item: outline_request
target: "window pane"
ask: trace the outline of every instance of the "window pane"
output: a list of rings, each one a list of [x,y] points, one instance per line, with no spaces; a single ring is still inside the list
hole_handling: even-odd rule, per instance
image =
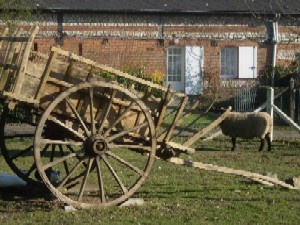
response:
[[[238,52],[238,48],[234,48],[230,47],[231,48],[223,48],[221,51],[221,76],[233,78],[237,78],[238,60],[237,61]]]

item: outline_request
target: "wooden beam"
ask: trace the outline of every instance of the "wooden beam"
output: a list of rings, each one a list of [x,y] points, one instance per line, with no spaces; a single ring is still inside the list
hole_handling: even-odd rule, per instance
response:
[[[17,51],[18,53],[21,47],[20,43],[16,42],[11,43],[11,41],[8,45],[6,55],[4,60],[4,64],[14,64],[17,62],[13,61],[15,57],[14,56]],[[7,85],[8,76],[9,76],[11,72],[8,68],[8,70],[3,69],[1,74],[0,83],[0,90],[2,91],[6,89]],[[18,37],[22,34],[23,30],[24,29],[19,29],[17,28],[14,34],[17,38]]]
[[[35,37],[39,30],[39,26],[35,27],[29,38],[27,43],[23,54],[22,59],[18,73],[16,78],[15,83],[16,84],[14,90],[12,91],[18,95],[20,93],[23,83],[24,79],[27,65],[30,53],[30,50]]]
[[[51,51],[50,55],[48,60],[43,74],[42,75],[39,86],[37,90],[37,92],[35,98],[36,100],[40,100],[41,96],[42,98],[42,93],[45,87],[46,83],[48,79],[53,65],[57,56],[57,52],[53,51]]]
[[[182,101],[174,118],[172,124],[169,128],[165,137],[164,140],[166,142],[170,140],[173,133],[179,121],[179,119],[181,116],[186,105],[188,101],[188,97],[186,95],[186,97],[182,99]]]
[[[165,97],[161,103],[159,111],[159,115],[157,119],[155,119],[156,130],[157,134],[159,130],[160,129],[164,118],[166,113],[168,104],[170,101],[172,97],[173,90],[172,85],[169,85],[168,88],[167,92],[165,93]]]
[[[193,144],[202,137],[208,132],[212,129],[217,126],[226,118],[228,114],[231,110],[231,107],[229,107],[221,116],[212,123],[200,131],[192,137],[186,141],[183,145],[187,147],[191,146]]]

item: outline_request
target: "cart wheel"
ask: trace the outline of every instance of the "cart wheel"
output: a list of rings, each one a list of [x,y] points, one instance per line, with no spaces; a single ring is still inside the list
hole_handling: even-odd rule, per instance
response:
[[[34,158],[33,149],[34,131],[36,126],[34,122],[27,119],[29,118],[24,118],[24,114],[26,114],[26,110],[23,108],[17,106],[14,111],[10,111],[7,104],[3,104],[3,110],[1,115],[0,128],[0,143],[1,149],[3,156],[7,163],[14,173],[27,182],[35,185],[38,181],[35,176],[36,168]]]
[[[155,159],[156,143],[154,124],[148,108],[135,94],[118,85],[100,81],[82,83],[67,90],[60,94],[48,107],[41,118],[36,131],[34,145],[34,151],[37,168],[44,182],[58,199],[73,206],[82,208],[100,206],[112,206],[123,202],[135,193],[148,175]],[[49,132],[46,137],[41,135],[46,126]],[[52,145],[52,148],[46,148],[47,145]]]

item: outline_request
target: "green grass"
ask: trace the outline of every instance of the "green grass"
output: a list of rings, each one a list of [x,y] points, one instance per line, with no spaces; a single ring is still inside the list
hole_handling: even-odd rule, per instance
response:
[[[79,210],[75,212],[65,212],[60,202],[45,200],[43,193],[30,190],[0,190],[0,220],[2,224],[173,224],[299,224],[300,200],[300,190],[288,190],[276,187],[270,188],[253,182],[245,178],[233,175],[224,174],[176,165],[158,159],[144,185],[136,193],[134,197],[142,198],[147,203],[142,206],[119,207]],[[234,152],[230,151],[230,138],[219,138],[212,141],[198,141],[195,145],[196,153],[190,156],[182,154],[182,158],[244,170],[261,173],[275,173],[282,180],[300,175],[300,140],[290,138],[274,140],[273,145],[273,152],[258,152],[259,140],[238,140],[238,149]],[[0,155],[0,172],[9,172],[9,168]]]

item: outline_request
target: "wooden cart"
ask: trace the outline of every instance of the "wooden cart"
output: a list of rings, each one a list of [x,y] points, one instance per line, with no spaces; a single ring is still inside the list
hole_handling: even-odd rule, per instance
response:
[[[154,162],[157,157],[165,159],[175,156],[182,152],[191,153],[195,150],[189,147],[202,135],[220,122],[224,116],[191,138],[183,145],[171,141],[174,130],[183,120],[183,113],[189,98],[181,93],[174,92],[171,87],[165,88],[142,79],[95,62],[53,46],[48,56],[32,50],[33,41],[38,32],[38,26],[26,32],[18,28],[12,36],[8,36],[8,30],[3,30],[0,41],[0,89],[3,102],[3,110],[1,118],[0,141],[2,153],[6,161],[15,173],[21,178],[34,185],[45,184],[56,197],[65,203],[78,207],[110,206],[120,204],[130,197],[141,185],[148,175]],[[22,130],[17,126],[12,126],[9,120],[9,114],[12,109],[23,114],[27,112],[31,115],[30,121],[22,122]],[[24,163],[21,158],[32,154],[32,161]],[[171,114],[172,120],[166,128],[163,124]],[[159,92],[159,98],[152,95]],[[170,106],[174,108],[170,113]]]

